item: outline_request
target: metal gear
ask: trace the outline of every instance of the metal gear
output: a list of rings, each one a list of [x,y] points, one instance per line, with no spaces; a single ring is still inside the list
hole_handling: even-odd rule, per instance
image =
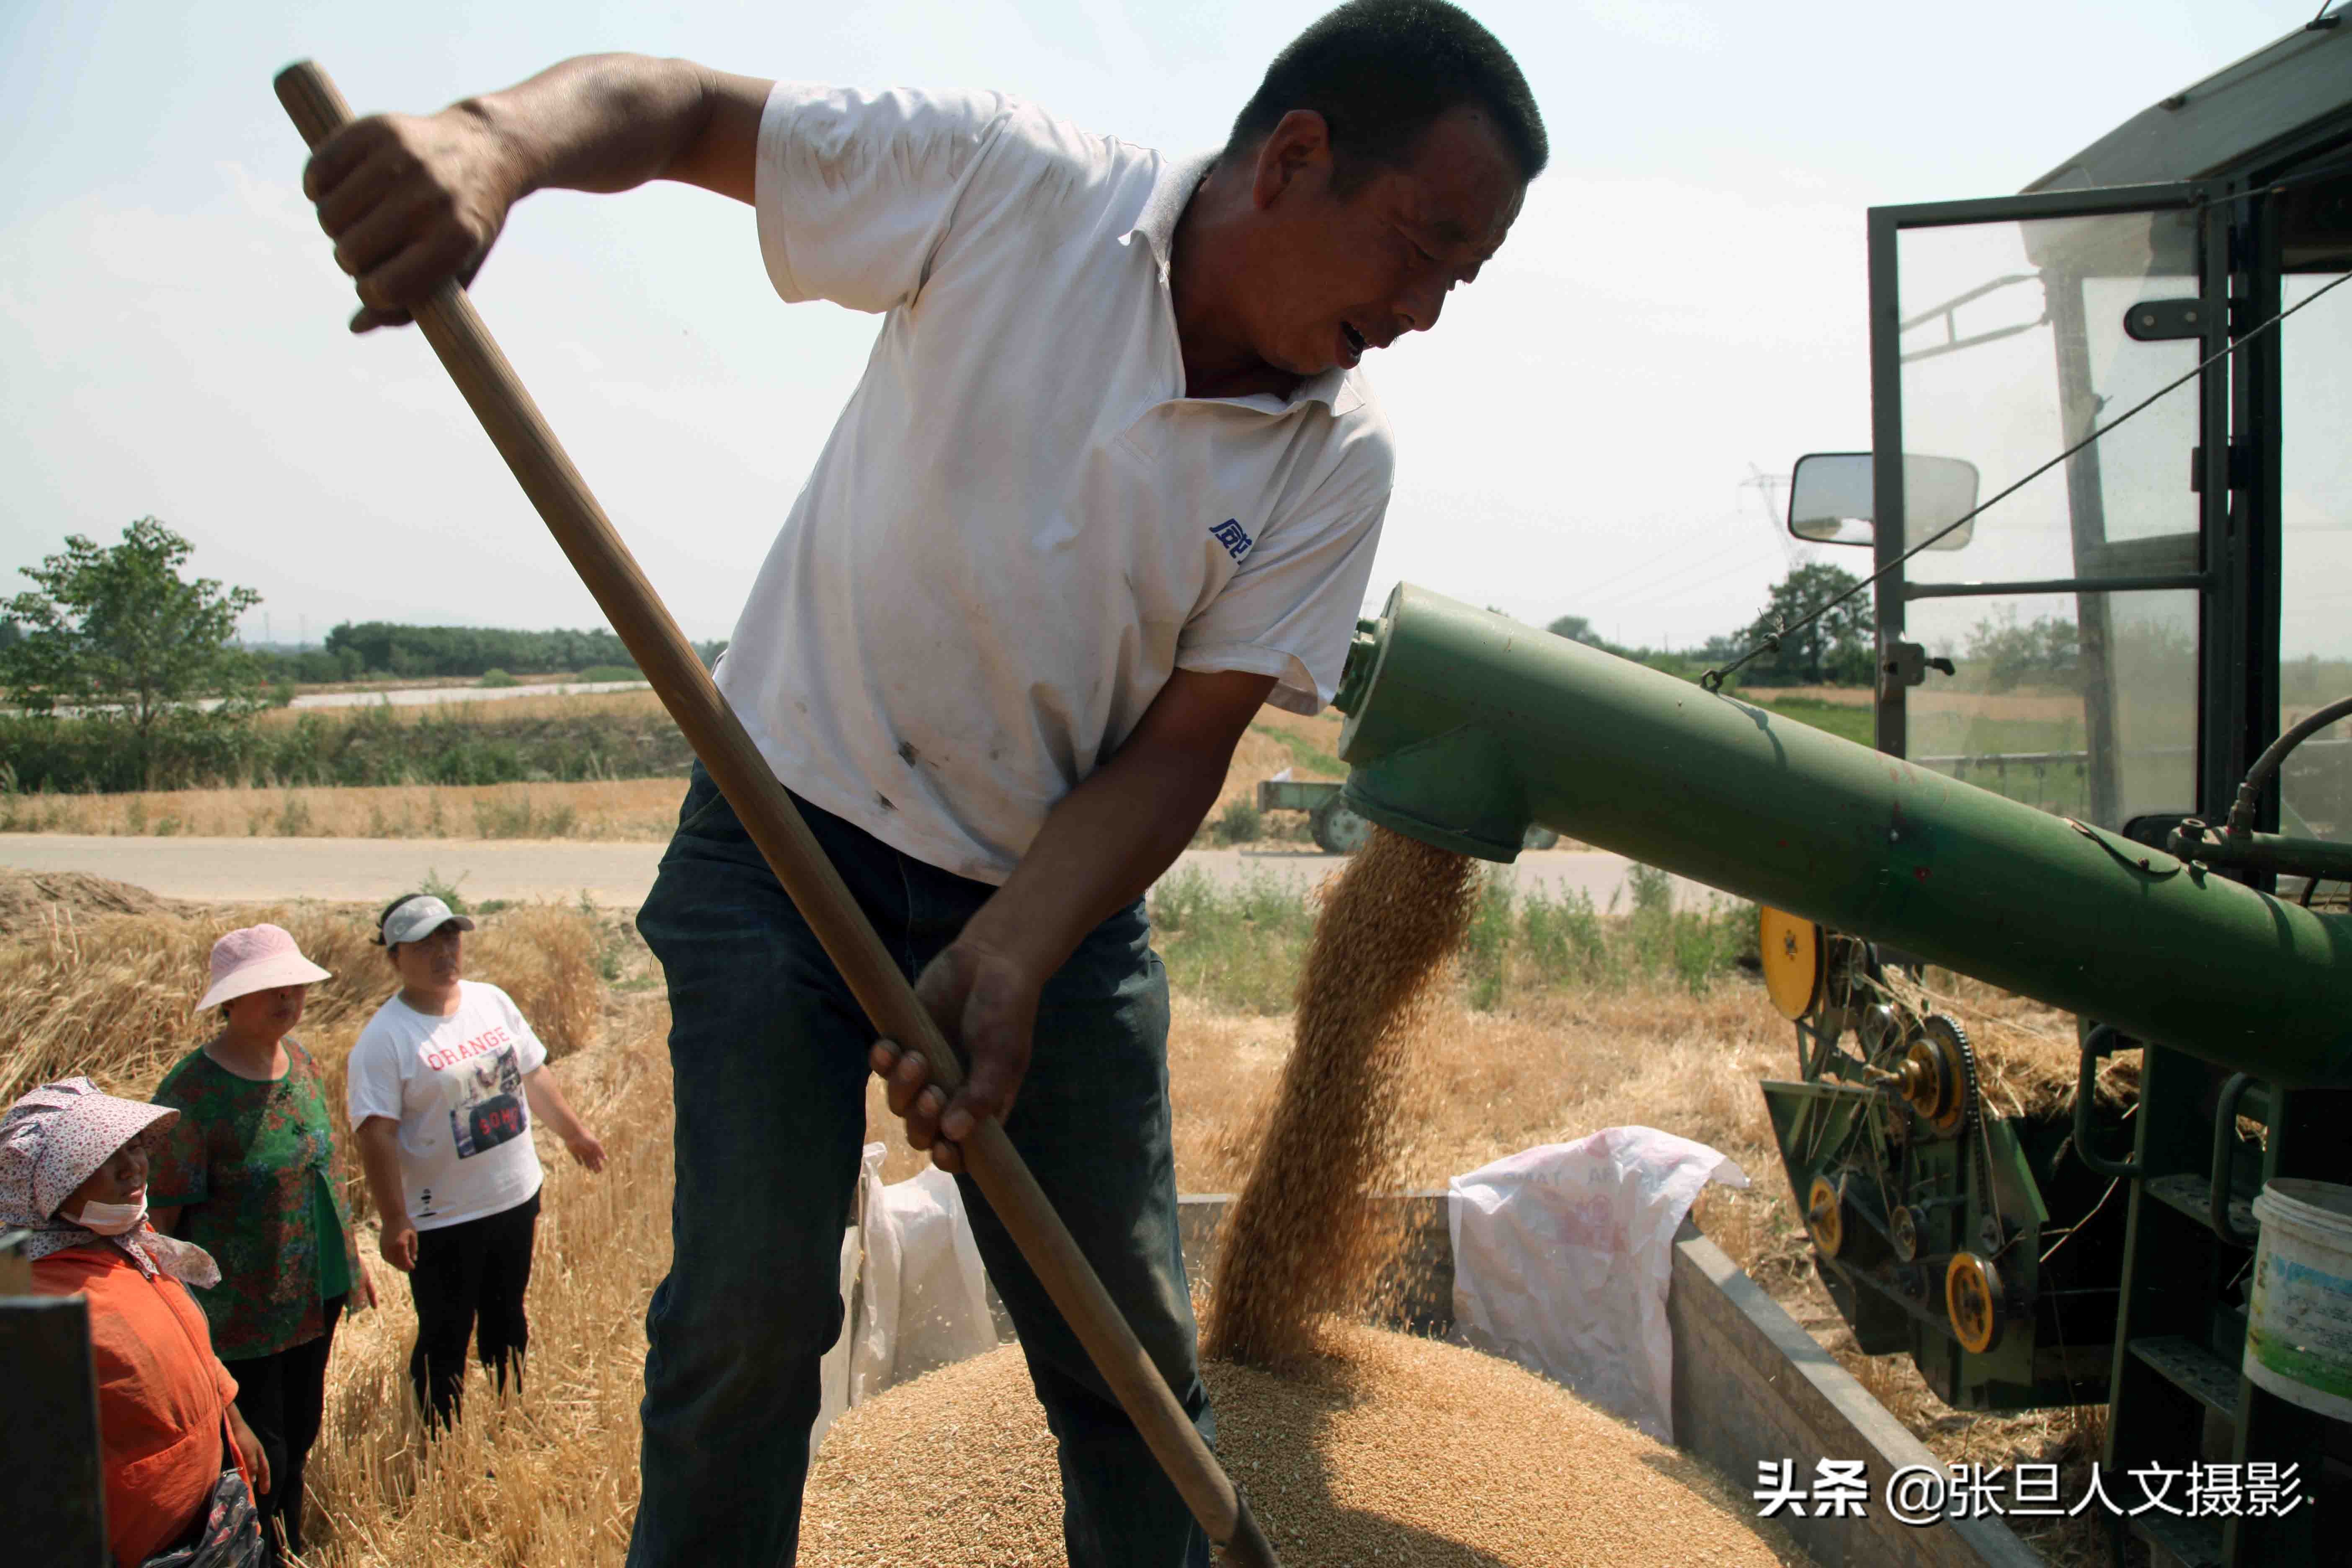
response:
[[[1964,1029],[1948,1016],[1932,1013],[1924,1017],[1904,1054],[1895,1084],[1902,1097],[1941,1138],[1965,1137],[1976,1125],[1980,1112],[1979,1085],[1975,1058]]]

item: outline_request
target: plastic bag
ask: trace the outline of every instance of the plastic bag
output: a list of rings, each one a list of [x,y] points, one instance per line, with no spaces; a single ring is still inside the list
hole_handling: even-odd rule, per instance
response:
[[[878,1178],[883,1145],[867,1145],[861,1202],[863,1250],[847,1399],[851,1405],[935,1368],[992,1350],[997,1342],[982,1260],[954,1179],[934,1167],[906,1182],[884,1185]]]
[[[845,1229],[838,1264],[838,1287],[843,1306],[844,1331],[820,1361],[820,1407],[812,1427],[810,1447],[813,1454],[831,1426],[850,1405],[853,1335],[848,1331],[861,1258],[861,1231],[855,1226]],[[877,1144],[869,1148],[869,1159],[877,1157],[882,1146]]]
[[[1665,1311],[1675,1237],[1690,1205],[1709,1180],[1745,1189],[1749,1179],[1730,1158],[1703,1144],[1643,1126],[1607,1129],[1572,1143],[1542,1145],[1489,1164],[1449,1183],[1448,1215],[1454,1263],[1456,1329],[1470,1345],[1541,1373],[1663,1441],[1671,1442],[1671,1337]]]

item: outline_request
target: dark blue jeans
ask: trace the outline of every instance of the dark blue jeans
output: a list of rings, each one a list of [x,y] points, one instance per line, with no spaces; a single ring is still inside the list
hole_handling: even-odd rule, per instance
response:
[[[632,1568],[793,1563],[822,1356],[842,1330],[837,1259],[859,1170],[872,1027],[724,799],[698,766],[672,842],[637,924],[667,975],[676,1110],[673,1263],[648,1309],[640,1501],[627,1560]],[[1043,993],[1032,1065],[1005,1129],[1204,1436],[1213,1436],[1178,1238],[1165,1057],[1167,987],[1140,901],[1092,931]],[[984,1262],[1017,1330],[1059,1454],[1072,1568],[1207,1568],[1209,1544],[976,1188],[959,1180]],[[952,940],[993,889],[907,858],[845,821],[801,803],[809,826],[909,978]]]

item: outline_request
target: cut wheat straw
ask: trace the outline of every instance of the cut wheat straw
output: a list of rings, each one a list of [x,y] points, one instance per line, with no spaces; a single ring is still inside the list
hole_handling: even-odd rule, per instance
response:
[[[0,1103],[39,1083],[71,1075],[89,1075],[108,1091],[143,1099],[173,1062],[216,1032],[217,1019],[195,1016],[194,1005],[205,986],[212,942],[229,929],[268,921],[288,928],[305,954],[333,974],[311,987],[297,1036],[326,1068],[339,1097],[341,1062],[367,1017],[396,987],[383,951],[372,942],[371,911],[320,905],[177,912],[155,905],[146,913],[118,913],[121,900],[109,896],[18,900],[25,909],[12,940],[0,947]],[[595,931],[588,916],[567,906],[528,906],[488,917],[467,945],[467,973],[507,989],[555,1058],[570,1055],[590,1043],[602,1005]]]

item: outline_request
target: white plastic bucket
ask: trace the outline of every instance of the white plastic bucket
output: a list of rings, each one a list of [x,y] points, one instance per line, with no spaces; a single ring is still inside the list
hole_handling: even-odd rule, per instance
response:
[[[2352,1420],[2352,1187],[2306,1180],[2281,1179],[2269,1183],[2251,1205],[2261,1228],[2251,1296],[2242,1373],[2252,1381],[2282,1398],[2338,1420]]]

